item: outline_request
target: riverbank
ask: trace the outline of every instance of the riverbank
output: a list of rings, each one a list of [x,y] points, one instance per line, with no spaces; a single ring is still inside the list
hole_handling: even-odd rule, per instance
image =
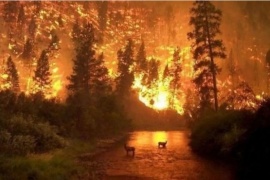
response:
[[[128,137],[128,133],[126,132],[114,136],[112,137],[108,137],[100,139],[97,139],[95,142],[94,148],[90,151],[89,152],[81,153],[76,159],[76,164],[80,167],[82,167],[84,171],[79,174],[78,179],[95,179],[98,174],[95,170],[99,164],[97,164],[94,160],[96,157],[106,152],[122,143],[123,144],[126,140]]]
[[[244,110],[220,110],[216,112],[212,112],[203,114],[194,123],[191,129],[190,146],[193,150],[195,152],[207,158],[216,158],[225,161],[230,161],[234,163],[236,168],[236,175],[237,179],[270,179],[269,165],[270,157],[270,145],[268,140],[270,136],[270,125],[269,121],[270,117],[270,99],[261,104],[259,108],[255,112]]]
[[[84,141],[76,139],[69,139],[67,147],[60,149],[55,150],[47,153],[39,154],[31,154],[24,157],[14,157],[0,156],[0,179],[42,179],[89,179],[91,172],[90,174],[87,168],[89,166],[86,164],[91,163],[91,159],[105,152],[109,149],[121,142],[124,141],[127,136],[127,133],[122,133],[110,137],[94,139],[90,141]]]

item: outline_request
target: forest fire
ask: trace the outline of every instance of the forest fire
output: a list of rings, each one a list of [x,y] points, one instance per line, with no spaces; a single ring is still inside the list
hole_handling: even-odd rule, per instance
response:
[[[0,2],[0,143],[0,179],[168,179],[260,179],[270,179],[269,167],[270,147],[269,141],[270,135],[270,48],[269,44],[270,20],[270,2],[263,2],[175,1],[53,1],[39,0],[37,1],[4,1]],[[207,158],[213,158],[218,161],[208,161]],[[193,173],[194,167],[200,171]],[[231,159],[223,163],[224,159]],[[198,158],[197,153],[203,158]]]
[[[158,110],[171,109],[175,110],[181,115],[185,112],[183,107],[185,103],[186,99],[185,92],[191,87],[187,84],[190,84],[193,77],[193,62],[190,58],[190,49],[191,48],[187,47],[180,50],[179,55],[182,59],[181,60],[182,65],[181,76],[181,81],[186,83],[185,85],[177,89],[177,93],[173,88],[171,84],[173,80],[173,76],[163,77],[164,71],[159,71],[157,80],[150,86],[143,85],[142,83],[144,75],[140,73],[135,76],[134,86],[132,87],[138,91],[139,99],[146,105],[153,108]],[[167,62],[169,74],[173,75],[175,69],[173,69],[173,58],[169,58],[164,62]],[[170,48],[162,47],[162,49],[168,49],[170,55],[173,56],[174,50]],[[162,64],[164,65],[159,69],[165,69],[166,64]]]
[[[156,21],[155,29],[151,29],[150,25],[155,22],[149,22],[150,20],[143,18],[141,13],[151,16],[154,12],[153,9],[134,8],[115,8],[113,2],[109,7],[111,12],[106,15],[107,21],[103,26],[107,28],[104,31],[99,24],[101,20],[99,18],[101,11],[94,9],[97,7],[95,3],[89,3],[86,5],[79,3],[63,3],[64,7],[58,8],[57,3],[49,2],[43,2],[42,7],[39,11],[39,15],[31,17],[30,14],[34,12],[39,5],[31,5],[25,9],[25,14],[28,18],[23,21],[30,21],[29,29],[33,26],[36,32],[33,34],[37,44],[38,40],[41,47],[53,40],[54,35],[61,34],[62,39],[61,48],[57,48],[53,55],[49,55],[50,73],[51,83],[50,88],[37,87],[32,78],[34,74],[37,62],[41,49],[37,50],[36,46],[35,55],[31,57],[34,65],[29,66],[25,65],[18,66],[19,74],[27,77],[20,78],[21,90],[29,95],[41,90],[43,91],[46,98],[59,98],[59,92],[64,90],[64,88],[67,84],[66,78],[70,72],[64,64],[59,62],[66,58],[62,50],[72,48],[72,31],[62,30],[63,24],[70,27],[77,21],[91,21],[97,31],[103,31],[103,43],[95,45],[95,49],[99,52],[104,54],[106,60],[105,64],[112,79],[115,79],[117,75],[117,56],[116,51],[122,47],[127,38],[133,38],[135,46],[135,55],[137,47],[143,39],[146,44],[146,50],[148,62],[153,56],[159,62],[158,69],[158,77],[150,84],[142,83],[145,72],[136,72],[133,84],[133,88],[138,95],[139,100],[149,107],[157,110],[172,109],[176,110],[179,114],[183,114],[188,91],[195,86],[192,81],[194,77],[194,61],[191,54],[191,48],[187,46],[186,39],[181,45],[179,54],[181,67],[181,84],[185,84],[176,88],[172,86],[174,66],[173,59],[173,55],[174,51],[177,47],[178,42],[184,40],[178,38],[174,39],[170,38],[170,44],[164,45],[168,35],[167,31],[171,28],[163,18],[157,16]],[[21,46],[32,34],[22,34],[23,39],[15,38],[11,39],[2,32],[2,36],[8,43],[8,50],[16,54],[16,58],[20,59],[20,55],[23,48]],[[251,61],[258,61],[262,65],[261,58],[255,57],[261,55],[257,53],[248,46],[247,51],[249,54]],[[182,24],[179,28],[175,26],[174,33],[180,34],[185,28]],[[170,77],[162,77],[166,66],[170,69]],[[232,92],[233,90],[225,84],[220,83],[219,87],[223,89],[227,89]],[[60,9],[68,9],[73,15],[70,17]],[[3,81],[7,78],[3,68],[1,77]],[[6,89],[9,87],[2,84],[0,89]],[[223,99],[224,90],[219,98]],[[162,26],[165,26],[165,32],[162,32]],[[26,6],[29,3],[20,3]],[[91,11],[85,11],[88,7]],[[37,24],[31,26],[32,22]],[[167,18],[170,18],[169,13]],[[61,93],[62,95],[67,93]]]

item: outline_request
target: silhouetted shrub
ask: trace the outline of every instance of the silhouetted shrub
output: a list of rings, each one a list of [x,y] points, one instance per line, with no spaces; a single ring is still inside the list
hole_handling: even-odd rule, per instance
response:
[[[36,144],[35,143],[35,138],[29,135],[17,135],[13,136],[10,146],[10,148],[9,153],[17,155],[26,155],[34,150]]]
[[[11,135],[8,131],[4,130],[1,130],[0,133],[0,144],[1,144],[0,148],[0,152],[7,152],[9,150],[10,146],[11,139]]]
[[[245,111],[220,111],[218,112],[213,112],[210,114],[205,114],[198,119],[194,124],[192,128],[191,140],[190,144],[193,149],[194,150],[202,154],[217,156],[222,155],[222,156],[230,154],[234,152],[235,148],[241,137],[246,130],[245,124],[250,124],[252,116],[251,112]]]
[[[0,152],[7,154],[16,155],[25,155],[31,152],[42,152],[50,150],[57,148],[65,147],[65,142],[63,138],[58,135],[56,129],[51,126],[47,123],[40,122],[31,117],[26,118],[20,115],[14,115],[11,119],[3,120],[1,129],[0,134],[0,141],[1,145]]]
[[[31,129],[31,135],[33,135],[35,137],[36,141],[35,151],[38,152],[46,151],[57,148],[61,148],[65,146],[65,142],[63,138],[58,135],[57,134],[55,129],[47,123],[35,123],[37,124],[32,124]]]
[[[254,120],[252,124],[249,128],[242,140],[240,148],[241,155],[240,162],[239,175],[240,179],[270,179],[270,165],[269,167],[270,159],[270,140],[269,142],[270,136],[270,99],[269,99],[262,104],[255,114]]]

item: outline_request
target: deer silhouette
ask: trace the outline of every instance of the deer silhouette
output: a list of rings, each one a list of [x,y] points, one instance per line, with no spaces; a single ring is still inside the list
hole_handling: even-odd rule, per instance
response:
[[[129,152],[132,152],[133,157],[135,154],[135,147],[129,146],[127,146],[126,143],[124,147],[128,156]]]
[[[163,142],[158,142],[158,147],[160,147],[165,148],[167,143],[167,141]]]

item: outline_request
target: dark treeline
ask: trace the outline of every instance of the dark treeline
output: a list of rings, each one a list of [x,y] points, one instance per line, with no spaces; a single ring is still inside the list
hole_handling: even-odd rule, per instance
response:
[[[221,33],[219,29],[221,22],[222,12],[209,2],[203,1],[199,1],[194,3],[191,13],[190,23],[193,27],[193,31],[188,33],[188,37],[193,41],[192,48],[194,59],[196,60],[194,68],[197,74],[194,80],[197,88],[199,99],[199,107],[196,112],[196,117],[192,123],[191,128],[191,140],[190,144],[193,150],[198,153],[205,156],[219,158],[236,164],[236,179],[268,179],[270,176],[269,169],[270,145],[268,140],[270,137],[270,99],[259,102],[252,90],[246,82],[241,82],[236,86],[236,81],[237,69],[233,60],[231,51],[229,60],[230,62],[229,71],[232,78],[232,91],[223,103],[219,107],[217,95],[219,92],[216,85],[216,77],[221,70],[215,63],[214,59],[226,57],[225,50],[222,41],[215,37]]]

